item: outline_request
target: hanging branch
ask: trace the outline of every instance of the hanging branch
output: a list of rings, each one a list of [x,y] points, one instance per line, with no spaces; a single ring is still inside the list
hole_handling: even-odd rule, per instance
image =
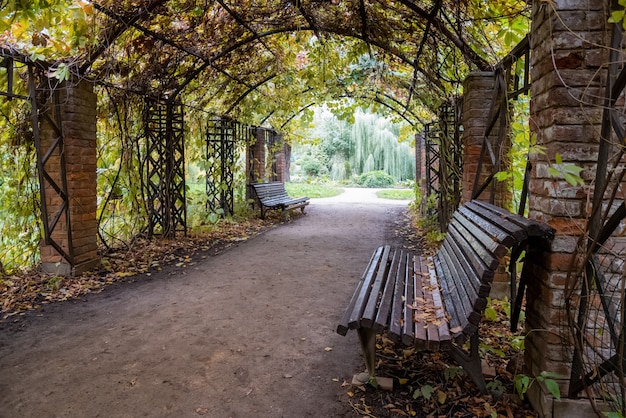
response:
[[[224,115],[229,115],[230,112],[249,94],[255,90],[259,87],[277,76],[277,74],[271,74],[271,75],[262,80],[256,84],[252,86],[244,93],[234,101],[228,109],[224,113]]]
[[[90,50],[87,56],[86,61],[79,69],[79,74],[84,74],[91,65],[130,27],[142,18],[148,15],[158,7],[165,3],[168,0],[153,0],[144,7],[135,8],[130,15],[125,17],[121,17],[117,19],[120,23],[116,26],[111,27],[105,31],[97,45],[94,49]],[[97,3],[93,3],[94,7],[98,10],[105,9]]]
[[[431,21],[427,20],[426,26],[415,56],[415,62],[418,62],[429,34],[431,26]],[[407,100],[406,107],[408,108],[412,99],[413,93],[415,88],[417,84],[418,76],[418,70],[414,67],[412,83],[409,89],[409,94]],[[441,0],[440,0],[435,3],[432,10],[430,14],[434,19],[441,5]]]
[[[367,34],[369,30],[367,22],[367,13],[365,7],[364,0],[359,0],[359,12],[361,20],[361,30],[362,36],[364,41],[367,45],[370,57],[372,56],[372,52],[370,43],[368,38],[368,34]]]
[[[399,2],[414,12],[419,16],[427,21],[431,22],[432,26],[436,28],[443,36],[454,44],[468,60],[476,66],[480,71],[487,71],[491,69],[492,65],[479,55],[463,40],[457,36],[447,28],[444,22],[435,16],[431,17],[429,12],[421,8],[410,0],[399,0]]]
[[[216,0],[235,20],[238,23],[254,35],[258,34],[254,29],[245,22],[241,16],[230,8],[221,0]],[[276,55],[272,49],[267,46],[263,39],[258,40],[272,55]]]

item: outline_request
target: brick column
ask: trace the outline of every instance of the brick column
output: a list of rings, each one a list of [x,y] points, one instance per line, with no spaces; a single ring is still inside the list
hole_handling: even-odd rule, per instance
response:
[[[246,175],[247,183],[265,182],[266,141],[266,130],[262,128],[257,127],[253,129],[252,142],[247,145],[246,158]],[[255,199],[255,194],[251,187],[246,187],[246,200]]]
[[[558,152],[565,162],[579,165],[585,169],[581,175],[591,184],[597,152],[602,99],[604,70],[598,70],[608,59],[607,49],[597,45],[608,45],[608,36],[606,3],[589,0],[575,0],[547,2],[537,0],[533,2],[531,40],[531,98],[531,129],[536,134],[538,144],[546,148],[546,155],[534,156],[530,188],[529,217],[547,222],[558,230],[550,252],[532,266],[532,279],[527,290],[525,361],[528,374],[537,375],[543,371],[555,372],[567,377],[560,382],[562,396],[567,394],[571,364],[571,353],[564,309],[564,293],[566,277],[581,229],[586,224],[585,201],[588,192],[582,187],[573,187],[562,179],[551,176],[548,170]],[[556,411],[560,404],[538,385],[533,385],[529,394],[534,407],[543,415],[562,416]]]
[[[462,203],[471,200],[472,191],[477,171],[482,144],[487,124],[487,118],[490,110],[494,86],[494,72],[472,72],[465,80],[463,85],[464,89],[462,120],[464,130],[461,139],[464,146],[462,182]],[[483,174],[491,168],[483,166]],[[481,181],[485,181],[486,175],[482,175]],[[489,196],[484,193],[480,197]]]
[[[60,121],[56,121],[61,127],[66,165],[66,175],[68,192],[71,235],[71,242],[68,242],[68,227],[65,216],[61,216],[57,225],[52,232],[51,237],[67,253],[73,252],[74,257],[71,262],[62,257],[56,249],[42,241],[40,246],[42,269],[49,273],[65,275],[75,275],[97,267],[101,261],[98,255],[97,233],[96,150],[96,105],[97,99],[90,83],[83,82],[76,85],[65,83],[57,90],[58,100],[51,100],[42,107],[52,120],[56,120],[56,115],[60,115]],[[41,146],[44,154],[58,137],[58,133],[46,118],[42,118],[40,125]],[[62,200],[46,181],[45,194],[48,220],[61,208]],[[46,170],[58,185],[62,183],[60,157],[55,151],[45,165]]]
[[[254,136],[253,143],[248,145],[247,160],[247,176],[248,182],[254,183],[255,182],[263,182],[265,177],[266,145],[266,130],[262,128],[254,128]]]
[[[276,181],[285,182],[288,174],[286,171],[287,168],[286,159],[284,138],[282,134],[275,133],[274,146],[272,151],[275,162],[275,177]]]

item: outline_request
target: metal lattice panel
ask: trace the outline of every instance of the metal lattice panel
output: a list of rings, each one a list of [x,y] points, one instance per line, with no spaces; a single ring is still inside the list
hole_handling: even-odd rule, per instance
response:
[[[461,139],[461,116],[462,104],[459,99],[450,103],[441,106],[438,124],[440,135],[439,190],[438,209],[439,223],[442,230],[446,230],[449,223],[454,212],[459,206],[461,198],[461,187],[463,164],[463,149]]]
[[[144,121],[144,127],[146,143],[145,154],[143,161],[143,171],[145,175],[145,190],[147,202],[149,229],[149,235],[161,234],[166,237],[175,236],[176,231],[186,231],[185,177],[184,166],[184,122],[182,105],[147,99],[146,103]]]
[[[574,342],[573,362],[571,371],[569,397],[575,397],[585,390],[592,403],[599,397],[622,416],[626,415],[626,262],[626,240],[624,236],[626,209],[623,191],[626,186],[626,156],[625,152],[626,114],[622,103],[626,94],[626,68],[621,64],[623,55],[622,30],[614,24],[610,52],[601,130],[601,136],[596,169],[592,214],[589,221],[586,242],[580,242],[579,247],[585,249],[583,267],[578,271],[572,271],[570,285],[565,301]]]
[[[433,195],[439,198],[439,183],[440,173],[439,169],[440,157],[440,151],[439,133],[433,124],[426,124],[424,132],[425,156],[426,168],[425,172],[426,182],[426,198],[428,199]],[[428,207],[428,214],[433,215],[436,209],[435,207]]]
[[[238,122],[223,118],[214,118],[207,121],[206,138],[206,189],[208,209],[212,211],[222,209],[222,217],[234,213],[234,174],[235,162],[237,157],[236,146],[238,139],[242,136],[247,138],[248,127]]]

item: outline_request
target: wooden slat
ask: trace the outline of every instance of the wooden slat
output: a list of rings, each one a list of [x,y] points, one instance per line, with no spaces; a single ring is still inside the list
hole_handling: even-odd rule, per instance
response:
[[[388,267],[390,254],[392,255],[390,246],[385,246],[375,279],[371,286],[371,292],[361,318],[361,327],[370,328],[372,327],[379,301],[379,295],[382,291],[388,276]]]
[[[388,333],[391,339],[395,341],[401,341],[402,328],[404,324],[403,310],[404,300],[403,301],[404,293],[404,287],[409,269],[407,261],[407,257],[402,257],[399,264],[397,277],[393,295]]]
[[[444,301],[449,318],[450,329],[463,329],[467,321],[465,318],[465,311],[460,299],[458,299],[458,295],[453,295],[450,291],[450,285],[446,279],[442,279],[446,273],[442,268],[442,266],[436,255],[433,259],[435,272],[440,279],[440,283],[442,290],[443,301]]]
[[[507,248],[503,245],[496,241],[490,236],[480,229],[474,224],[461,217],[458,213],[454,213],[453,218],[459,221],[455,223],[459,228],[464,228],[468,233],[488,251],[498,259],[500,259],[507,254]]]
[[[476,201],[471,201],[466,203],[463,207],[475,213],[490,222],[497,222],[498,226],[507,232],[521,242],[527,239],[528,235],[523,227],[518,224],[511,222],[507,219],[498,215],[498,219],[494,217],[494,213],[484,207],[477,204]]]
[[[459,279],[459,272],[454,271],[454,266],[450,264],[446,251],[438,251],[436,258],[439,263],[439,267],[444,278],[440,280],[444,290],[443,295],[444,301],[453,300],[456,307],[456,312],[459,316],[458,321],[464,328],[466,322],[473,313],[472,301],[468,294],[468,289],[465,289]]]
[[[377,333],[381,332],[390,322],[389,314],[390,315],[394,292],[398,280],[403,280],[402,276],[404,273],[401,268],[401,264],[402,258],[406,256],[403,251],[395,249],[389,270],[389,276],[383,290],[375,320],[372,329]]]
[[[424,282],[430,283],[429,274],[426,259],[416,256],[409,262],[412,262],[414,267],[414,300],[407,303],[411,303],[417,307],[421,306],[423,307],[426,303],[426,296],[424,292]],[[428,347],[428,337],[427,328],[424,327],[423,321],[415,318],[415,316],[420,314],[421,309],[417,309],[412,311],[414,318],[414,326],[415,332],[414,336],[415,340],[415,346],[419,349],[424,349]]]
[[[383,247],[379,247],[372,255],[368,264],[358,283],[356,288],[344,313],[341,319],[337,328],[337,332],[341,335],[345,336],[350,328],[349,325],[350,319],[353,315],[358,298],[361,293],[361,289],[370,270],[371,266],[377,263],[376,259],[379,257]]]
[[[461,298],[466,298],[471,308],[476,311],[482,312],[486,305],[486,298],[479,296],[479,290],[482,284],[479,279],[472,270],[464,270],[462,262],[458,259],[463,256],[454,252],[449,241],[438,252],[439,257],[448,264],[450,271],[454,272],[455,276],[455,290],[459,293]]]
[[[351,313],[348,325],[350,329],[357,329],[360,325],[360,320],[371,289],[371,283],[381,263],[383,247],[379,247],[376,251],[376,255],[373,260],[373,261],[368,267],[364,276],[364,282],[357,296],[353,310]]]
[[[499,225],[493,223],[493,220],[487,220],[466,208],[462,207],[458,209],[458,214],[462,216],[480,228],[484,232],[490,236],[493,240],[509,248],[518,241],[515,236],[512,235],[507,231],[499,227]]]
[[[458,223],[450,224],[450,229],[456,230],[455,234],[458,238],[457,242],[461,243],[465,242],[467,245],[461,245],[461,248],[467,255],[470,249],[475,252],[476,255],[479,259],[484,260],[489,269],[495,270],[499,264],[501,258],[504,254],[499,257],[485,247],[480,239],[473,235],[472,236],[472,231],[468,230],[465,226]],[[501,253],[505,251],[500,251]]]
[[[450,224],[447,235],[451,235],[451,239],[457,242],[461,250],[472,264],[477,271],[481,271],[481,264],[488,270],[494,271],[499,264],[499,260],[490,253],[478,242],[469,235],[466,230],[458,230],[456,224]]]
[[[403,318],[401,337],[402,342],[406,345],[413,345],[415,338],[413,323],[413,314],[412,310],[406,307],[406,303],[410,303],[414,298],[414,282],[413,277],[414,273],[412,263],[407,260],[407,274],[405,275],[404,286],[404,309],[402,318]]]
[[[445,245],[449,246],[449,251],[455,254],[456,260],[460,266],[459,268],[467,272],[471,280],[477,282],[476,290],[479,297],[486,297],[489,295],[491,288],[490,284],[493,280],[494,272],[488,269],[481,263],[480,267],[477,272],[475,267],[459,247],[457,242],[453,239],[446,240]]]
[[[504,209],[482,201],[474,200],[473,202],[482,207],[493,212],[493,213],[498,215],[502,218],[519,225],[526,231],[529,236],[537,236],[551,239],[554,235],[555,230],[551,227],[545,224],[513,214]]]
[[[442,299],[438,280],[436,276],[434,268],[430,268],[429,272],[431,295],[435,309],[436,318],[438,322],[436,326],[438,329],[438,349],[447,348],[450,343],[450,336],[448,319]]]
[[[435,351],[439,349],[439,327],[433,322],[437,320],[437,312],[435,302],[433,298],[433,286],[438,294],[438,284],[434,273],[434,269],[431,269],[435,280],[434,285],[431,282],[430,272],[424,279],[421,284],[423,291],[425,302],[425,313],[428,315],[425,319],[425,323],[420,326],[426,330],[428,336],[427,339],[427,349]]]

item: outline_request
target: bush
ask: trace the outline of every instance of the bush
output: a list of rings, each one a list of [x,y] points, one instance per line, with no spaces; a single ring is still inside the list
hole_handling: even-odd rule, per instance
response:
[[[396,181],[393,177],[386,173],[382,171],[371,171],[360,175],[357,180],[357,184],[369,188],[381,188],[390,187],[394,185]]]

